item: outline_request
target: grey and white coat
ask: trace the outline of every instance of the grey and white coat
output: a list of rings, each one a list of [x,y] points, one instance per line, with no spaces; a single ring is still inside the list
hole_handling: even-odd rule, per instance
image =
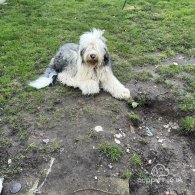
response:
[[[89,95],[99,93],[101,87],[108,92],[114,97],[118,99],[130,99],[130,91],[122,84],[119,81],[113,74],[111,67],[111,61],[109,55],[108,49],[106,45],[106,40],[103,36],[104,31],[97,29],[93,29],[91,32],[87,32],[80,36],[80,40],[79,45],[72,43],[68,43],[59,48],[59,49],[55,56],[51,60],[46,70],[43,75],[33,82],[29,83],[29,85],[38,89],[45,87],[53,83],[56,78],[63,84],[69,86],[80,89],[84,95]]]

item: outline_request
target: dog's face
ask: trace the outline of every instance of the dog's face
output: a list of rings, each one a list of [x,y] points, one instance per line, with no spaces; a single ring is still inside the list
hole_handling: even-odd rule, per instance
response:
[[[84,33],[80,38],[80,55],[82,59],[82,62],[90,66],[94,66],[107,65],[109,62],[109,54],[106,45],[106,40],[103,36],[104,31],[94,29],[90,32]]]

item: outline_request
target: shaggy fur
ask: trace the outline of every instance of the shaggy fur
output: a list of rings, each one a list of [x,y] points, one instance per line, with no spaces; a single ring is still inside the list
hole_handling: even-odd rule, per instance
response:
[[[87,32],[80,36],[80,40],[79,45],[73,43],[69,43],[62,46],[58,51],[54,57],[50,62],[44,74],[40,78],[33,82],[29,83],[29,85],[38,89],[42,88],[51,84],[57,78],[62,84],[76,88],[78,87],[82,92],[82,94],[87,95],[99,93],[100,89],[100,86],[106,91],[110,93],[114,97],[118,99],[130,99],[130,91],[125,86],[121,84],[118,80],[113,74],[111,67],[111,63],[107,46],[106,45],[106,40],[103,36],[104,31],[96,29],[91,30],[93,31]]]

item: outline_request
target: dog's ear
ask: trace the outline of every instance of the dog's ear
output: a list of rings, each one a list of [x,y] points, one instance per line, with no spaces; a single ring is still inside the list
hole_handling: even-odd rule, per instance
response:
[[[103,65],[106,66],[110,64],[110,57],[107,49],[105,49],[105,52],[103,61]]]

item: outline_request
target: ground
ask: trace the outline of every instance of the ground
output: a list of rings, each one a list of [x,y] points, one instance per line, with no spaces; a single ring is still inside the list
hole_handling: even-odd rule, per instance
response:
[[[123,1],[115,1],[100,0],[96,1],[76,0],[63,1],[41,0],[12,0],[0,5],[1,18],[0,22],[1,30],[0,36],[1,94],[0,99],[1,105],[0,156],[0,178],[4,178],[2,194],[11,194],[10,188],[14,182],[22,183],[22,189],[17,194],[33,195],[37,188],[45,195],[57,194],[61,195],[76,194],[121,194],[156,195],[166,194],[191,195],[195,193],[195,158],[194,154],[195,110],[195,6],[194,0],[157,0],[129,0],[122,11]],[[37,90],[28,87],[27,83],[38,77],[45,69],[49,61],[61,44],[68,42],[78,42],[79,35],[93,27],[104,29],[113,63],[113,71],[117,78],[131,90],[133,100],[127,101],[119,101],[102,91],[96,96],[83,96],[79,90],[63,86],[57,82],[55,86]],[[98,132],[94,130],[95,126],[102,126],[103,131]],[[49,143],[44,143],[45,139],[49,139]]]

